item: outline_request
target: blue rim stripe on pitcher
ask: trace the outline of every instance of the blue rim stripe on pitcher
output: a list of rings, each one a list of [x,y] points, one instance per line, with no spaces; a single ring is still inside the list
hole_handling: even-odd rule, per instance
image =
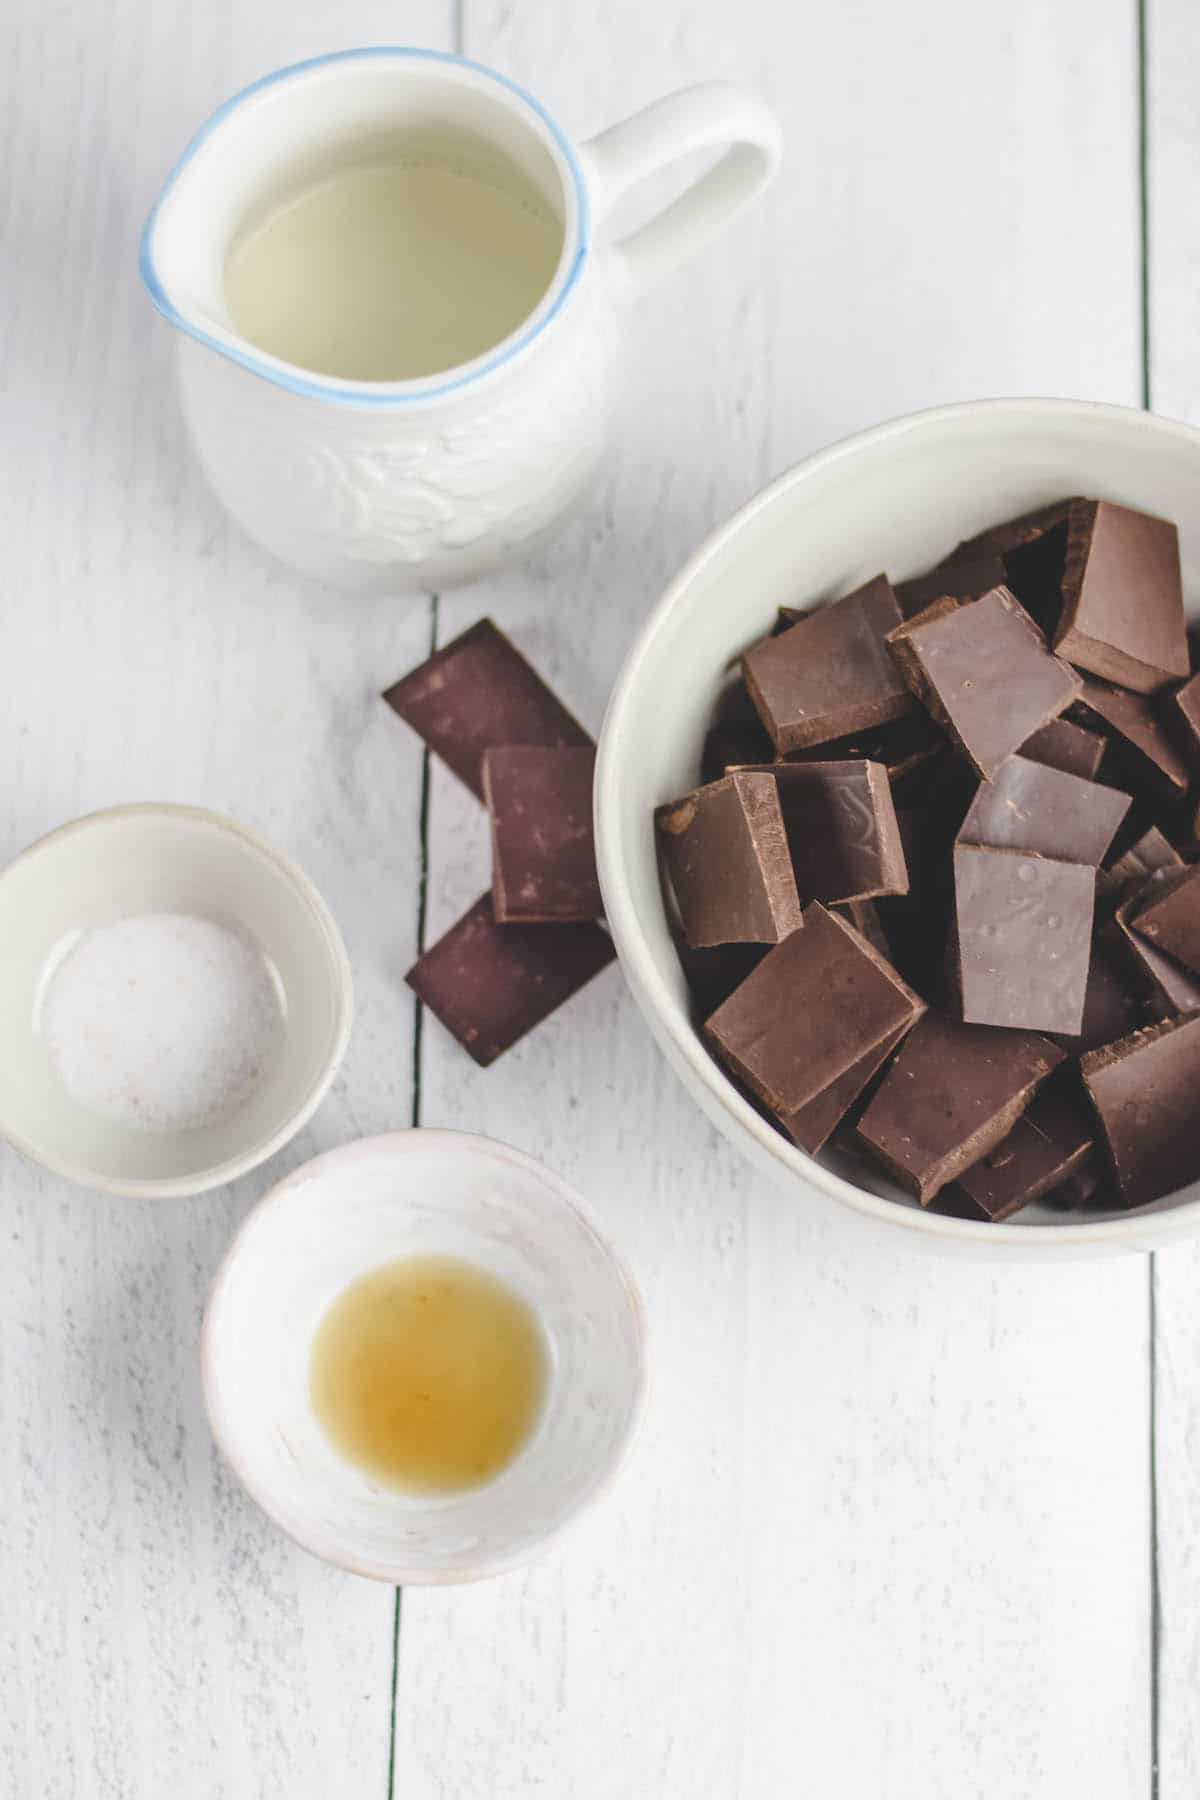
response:
[[[536,98],[508,76],[456,53],[416,47],[384,45],[329,52],[267,73],[223,102],[199,128],[171,170],[143,229],[139,249],[140,276],[155,307],[174,327],[257,376],[298,395],[361,408],[393,407],[424,403],[466,387],[506,364],[532,343],[559,313],[578,281],[590,246],[590,208],[586,183],[576,150],[562,129]],[[434,376],[417,383],[353,383],[307,374],[277,359],[269,359],[209,332],[183,315],[168,297],[155,266],[152,243],[161,210],[190,161],[218,126],[245,101],[258,92],[316,68],[335,63],[388,57],[426,60],[460,67],[494,82],[519,99],[546,128],[570,170],[577,205],[576,252],[552,305],[537,321],[505,341],[468,372],[439,383]]]

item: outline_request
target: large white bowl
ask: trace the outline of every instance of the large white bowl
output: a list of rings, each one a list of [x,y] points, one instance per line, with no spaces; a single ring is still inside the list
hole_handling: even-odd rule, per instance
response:
[[[570,1188],[522,1152],[482,1137],[423,1128],[350,1143],[300,1168],[263,1200],[244,1222],[216,1278],[206,1313],[202,1349],[204,1392],[214,1437],[249,1492],[272,1519],[308,1550],[353,1572],[395,1583],[458,1583],[506,1572],[539,1552],[610,1480],[634,1431],[643,1392],[643,1330],[640,1304],[630,1276]],[[400,1256],[429,1253],[459,1256],[503,1280],[529,1304],[543,1328],[549,1367],[547,1394],[533,1435],[508,1466],[481,1487],[449,1495],[410,1495],[381,1485],[343,1460],[323,1433],[312,1405],[309,1376],[310,1345],[327,1307],[346,1286],[371,1268]]]
[[[773,483],[707,540],[665,592],[631,649],[611,697],[599,746],[595,802],[598,865],[606,912],[627,981],[656,1038],[686,1086],[722,1132],[765,1171],[938,1244],[1040,1255],[1154,1245],[1200,1228],[1200,1183],[1132,1214],[1080,1215],[1034,1206],[1004,1225],[958,1220],[922,1210],[882,1174],[843,1159],[805,1155],[765,1122],[725,1076],[695,1031],[660,889],[652,820],[654,807],[695,785],[703,740],[723,674],[740,651],[769,628],[780,604],[801,608],[852,590],[882,569],[898,581],[931,566],[960,539],[1004,518],[1069,493],[1111,499],[1178,522],[1185,590],[1200,613],[1200,431],[1135,411],[1073,401],[998,400],[949,407],[907,417],[861,434],[809,458]]]

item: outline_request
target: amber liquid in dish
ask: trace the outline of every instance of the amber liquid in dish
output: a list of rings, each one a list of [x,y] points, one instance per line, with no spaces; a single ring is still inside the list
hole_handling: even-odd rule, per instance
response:
[[[414,1255],[382,1264],[356,1279],[329,1306],[314,1337],[310,1369],[311,1398],[319,1423],[338,1452],[378,1482],[414,1493],[445,1493],[477,1487],[499,1473],[525,1444],[538,1418],[546,1388],[547,1362],[542,1332],[531,1308],[505,1284],[468,1261],[445,1255]]]

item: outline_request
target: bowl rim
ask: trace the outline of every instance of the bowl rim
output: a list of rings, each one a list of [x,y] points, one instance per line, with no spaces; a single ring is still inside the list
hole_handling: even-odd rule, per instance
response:
[[[1154,438],[1171,437],[1200,453],[1200,429],[1132,406],[1061,398],[1017,397],[958,402],[905,414],[843,438],[793,464],[756,493],[699,544],[656,601],[625,655],[606,709],[598,743],[594,793],[594,822],[598,871],[607,920],[625,978],[651,1030],[686,1087],[710,1095],[737,1129],[784,1171],[862,1215],[935,1241],[983,1252],[989,1244],[1030,1256],[1052,1256],[1069,1248],[1137,1248],[1144,1232],[1158,1241],[1200,1229],[1200,1198],[1091,1223],[1056,1224],[1035,1229],[1015,1223],[966,1220],[906,1207],[849,1182],[788,1141],[754,1110],[707,1052],[698,1033],[673,1000],[644,933],[627,875],[621,835],[623,738],[634,718],[634,693],[660,636],[687,610],[690,589],[697,575],[728,543],[794,487],[864,449],[897,444],[911,433],[983,417],[1001,420],[1081,420]]]
[[[268,1136],[234,1156],[191,1174],[133,1180],[100,1174],[56,1149],[32,1142],[6,1119],[0,1104],[0,1135],[27,1159],[88,1190],[119,1197],[156,1200],[194,1197],[241,1177],[277,1153],[305,1126],[325,1096],[346,1053],[353,1024],[353,977],[348,955],[333,913],[313,882],[297,864],[253,830],[220,813],[201,806],[170,802],[133,802],[87,812],[42,835],[0,869],[0,886],[17,871],[70,837],[118,825],[133,817],[169,819],[213,829],[266,858],[294,889],[319,928],[327,952],[336,1010],[335,1029],[323,1069],[301,1100]]]
[[[349,1140],[308,1160],[272,1187],[245,1215],[224,1252],[208,1293],[201,1330],[199,1357],[204,1406],[215,1443],[246,1493],[279,1530],[308,1553],[354,1574],[400,1586],[456,1586],[509,1573],[535,1560],[611,1488],[641,1428],[647,1397],[646,1314],[640,1291],[627,1263],[584,1200],[566,1180],[525,1151],[484,1134],[417,1125]],[[605,1464],[600,1465],[578,1502],[541,1535],[518,1549],[496,1552],[448,1570],[347,1555],[330,1547],[318,1531],[308,1532],[283,1515],[226,1440],[221,1426],[230,1412],[216,1374],[216,1314],[247,1234],[269,1214],[286,1210],[294,1189],[329,1170],[371,1155],[397,1156],[428,1149],[502,1163],[533,1176],[577,1221],[601,1251],[613,1272],[628,1309],[634,1353],[633,1381],[626,1427]]]

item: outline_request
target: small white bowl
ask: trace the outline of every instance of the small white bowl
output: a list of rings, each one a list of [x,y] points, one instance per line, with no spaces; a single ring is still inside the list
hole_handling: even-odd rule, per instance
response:
[[[303,1126],[321,1101],[345,1052],[352,1021],[352,985],[348,959],[334,920],[315,888],[297,867],[251,832],[216,814],[186,806],[145,804],[98,812],[57,829],[21,854],[0,876],[0,1133],[22,1152],[62,1176],[94,1189],[127,1196],[165,1198],[196,1194],[241,1176],[278,1150]],[[68,1088],[46,1036],[45,1015],[54,977],[86,935],[146,915],[185,914],[236,935],[263,964],[281,1015],[276,1043],[256,1085],[211,1117],[181,1126],[139,1125]],[[155,1013],[154,1033],[171,1027]]]
[[[242,1225],[216,1277],[203,1327],[202,1366],[205,1399],[215,1440],[250,1494],[276,1523],[306,1549],[355,1573],[396,1584],[465,1582],[505,1572],[531,1558],[609,1482],[634,1431],[644,1384],[642,1313],[633,1282],[570,1188],[520,1151],[478,1136],[421,1128],[359,1141],[321,1156],[294,1173],[260,1203]],[[310,1396],[309,1361],[314,1334],[331,1300],[366,1270],[401,1256],[427,1253],[457,1255],[502,1280],[530,1305],[546,1337],[548,1389],[534,1434],[505,1469],[483,1486],[449,1496],[410,1495],[379,1484],[338,1455],[317,1421]]]
[[[800,609],[851,590],[881,570],[900,580],[932,566],[959,540],[999,520],[1071,493],[1110,499],[1176,521],[1179,529],[1185,595],[1200,609],[1200,431],[1144,413],[1075,401],[999,400],[953,406],[903,418],[844,441],[796,466],[768,487],[708,539],[667,589],[632,646],[611,697],[598,750],[595,799],[597,857],[606,915],[630,989],[668,1059],[717,1127],[761,1168],[940,1246],[1040,1257],[1155,1245],[1200,1229],[1200,1183],[1133,1213],[1097,1217],[1033,1206],[1003,1225],[954,1219],[923,1210],[882,1174],[860,1164],[808,1156],[769,1125],[728,1080],[695,1030],[662,899],[652,821],[655,806],[686,791],[698,780],[700,753],[723,674],[744,648],[769,629],[781,604]]]

